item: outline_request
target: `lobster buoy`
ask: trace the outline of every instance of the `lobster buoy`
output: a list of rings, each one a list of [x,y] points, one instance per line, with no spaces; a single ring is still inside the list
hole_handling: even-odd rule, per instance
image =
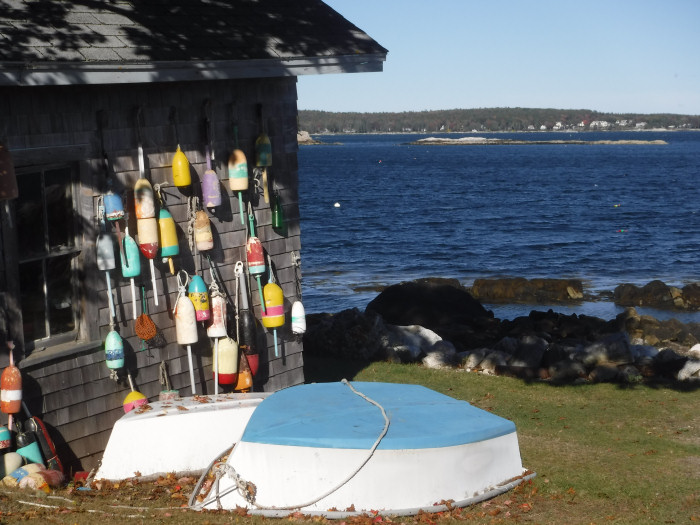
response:
[[[221,205],[222,201],[220,181],[216,173],[211,166],[211,159],[209,146],[206,146],[206,152],[207,168],[202,177],[202,195],[205,207],[214,208]]]
[[[105,218],[112,221],[117,220],[123,218],[125,214],[123,205],[121,197],[110,190],[107,194],[104,195]]]
[[[228,170],[229,186],[232,191],[238,191],[239,209],[241,223],[244,223],[243,199],[242,192],[247,190],[249,185],[249,177],[247,160],[243,151],[238,148],[237,144],[229,158],[228,165]],[[236,135],[237,138],[237,130]]]
[[[175,222],[171,214],[164,208],[160,208],[158,223],[160,242],[160,254],[164,261],[168,261],[171,273],[174,274],[174,265],[171,257],[179,255],[179,247]]]
[[[239,360],[238,375],[236,383],[234,390],[241,391],[245,392],[250,391],[253,385],[253,379],[251,370],[249,366],[248,359],[244,353],[239,353]]]
[[[0,200],[8,200],[18,198],[18,189],[17,180],[12,157],[8,149],[4,144],[0,143]]]
[[[202,277],[198,275],[194,275],[189,284],[188,291],[188,295],[194,306],[195,312],[196,321],[205,321],[211,318],[209,295],[206,286]]]
[[[277,337],[277,332],[276,328],[284,324],[285,318],[283,303],[283,291],[276,283],[268,282],[263,289],[263,294],[265,302],[265,308],[262,313],[262,324],[267,328],[273,328],[274,341],[275,357],[279,357]]]
[[[183,345],[190,345],[196,343],[198,339],[196,320],[195,308],[191,300],[187,295],[182,294],[178,297],[174,314],[176,325],[176,336],[178,344]]]
[[[303,335],[306,331],[306,327],[305,310],[303,305],[301,301],[295,301],[292,306],[291,313],[291,322],[292,332],[297,335]]]
[[[229,337],[221,337],[218,341],[214,348],[214,352],[218,352],[215,356],[217,365],[215,376],[215,381],[218,374],[218,383],[224,385],[232,385],[236,384],[238,378],[239,362],[239,347],[235,340]]]
[[[246,253],[249,273],[252,275],[258,275],[264,273],[266,268],[263,247],[261,242],[257,237],[251,236],[248,240],[246,246]]]
[[[192,394],[196,395],[196,386],[194,376],[191,345],[197,342],[198,338],[195,309],[194,305],[187,294],[187,284],[189,281],[189,275],[182,269],[177,277],[178,283],[178,296],[174,308],[174,314],[176,329],[176,335],[178,344],[187,346],[188,360]],[[181,273],[185,273],[185,283],[181,282]]]
[[[12,440],[11,434],[8,428],[4,426],[0,426],[0,451],[10,448]]]
[[[189,162],[185,154],[181,150],[179,144],[172,160],[172,168],[174,185],[178,187],[183,187],[191,185],[191,177],[189,167]]]
[[[207,251],[213,249],[214,245],[210,221],[208,216],[204,210],[198,210],[195,215],[194,228],[194,235],[196,246],[199,251]]]
[[[0,474],[3,478],[7,475],[19,468],[26,463],[24,458],[16,452],[5,452],[1,457],[0,470]]]
[[[158,305],[158,299],[155,272],[154,261],[158,251],[158,243],[159,239],[158,224],[154,216],[149,218],[137,219],[137,227],[139,248],[142,254],[149,260],[154,300],[155,305]]]
[[[228,167],[228,174],[229,186],[232,191],[242,192],[247,190],[249,186],[249,177],[247,160],[243,151],[239,149],[234,149],[229,158]]]
[[[123,341],[119,333],[112,329],[107,335],[105,342],[105,347],[106,363],[107,367],[113,371],[124,366],[124,350]]]
[[[125,235],[122,241],[122,249],[120,253],[122,276],[130,279],[130,283],[132,299],[133,320],[137,319],[136,300],[135,283],[134,278],[140,275],[141,270],[141,266],[138,246],[135,240],[129,235],[128,226],[125,230]]]
[[[263,291],[263,295],[265,299],[265,311],[262,316],[262,325],[268,328],[274,328],[284,325],[285,317],[283,302],[284,298],[282,288],[276,284],[270,282],[265,285]]]
[[[212,285],[212,291],[210,299],[210,306],[211,314],[207,328],[207,336],[211,338],[217,338],[226,337],[227,333],[226,324],[227,309],[225,297]]]
[[[145,395],[135,390],[130,372],[127,377],[129,382],[131,391],[127,395],[124,400],[123,404],[124,412],[127,413],[134,409],[146,404],[148,401]]]
[[[153,189],[149,181],[144,178],[139,178],[135,184],[134,189],[134,198],[135,214],[137,219],[155,218],[155,202]]]
[[[238,326],[239,348],[241,353],[245,354],[252,375],[255,376],[259,368],[259,355],[257,349],[256,338],[256,321],[249,307],[246,277],[243,271],[243,263],[239,260],[235,266],[235,273],[238,277],[240,290],[240,306],[238,314]]]
[[[19,368],[15,366],[12,356],[12,352],[10,352],[10,364],[5,368],[0,376],[0,412],[8,414],[15,414],[19,412],[21,408],[22,392],[22,377]]]
[[[123,277],[132,279],[140,275],[141,267],[139,252],[139,248],[134,238],[130,236],[127,227],[125,230],[125,235],[122,241],[123,245],[123,255],[121,255],[121,268]]]

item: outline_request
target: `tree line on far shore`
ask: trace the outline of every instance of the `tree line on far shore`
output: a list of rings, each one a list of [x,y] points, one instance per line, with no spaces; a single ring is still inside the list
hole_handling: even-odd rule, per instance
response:
[[[515,108],[480,108],[390,113],[331,112],[312,110],[299,110],[299,129],[313,134],[328,133],[437,132],[536,131],[547,130],[608,130],[673,129],[700,129],[700,115],[660,114],[605,113],[585,109]]]

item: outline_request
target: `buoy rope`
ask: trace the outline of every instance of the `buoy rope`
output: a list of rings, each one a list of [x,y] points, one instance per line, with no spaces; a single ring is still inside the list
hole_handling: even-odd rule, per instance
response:
[[[187,285],[189,282],[189,274],[183,269],[178,272],[177,276],[178,294],[175,304],[173,308],[173,312],[177,312],[177,306],[180,298],[185,297],[187,290]],[[185,281],[184,286],[181,279],[181,273],[185,273]]]
[[[256,501],[256,488],[255,484],[242,478],[230,463],[218,461],[225,453],[221,454],[211,463],[198,482],[189,500],[189,507],[199,510],[215,500],[217,504],[217,508],[221,509],[221,497],[231,492],[231,489],[227,490],[222,494],[219,489],[219,482],[224,475],[228,475],[233,481],[235,485],[235,490],[239,492],[244,499],[257,509],[262,510],[289,510],[302,509],[314,504],[335,492],[351,480],[366,465],[389,430],[390,420],[383,406],[379,403],[353,387],[347,379],[342,379],[341,383],[349,387],[352,392],[379,409],[384,419],[384,425],[382,430],[362,462],[347,476],[333,487],[322,494],[304,503],[280,507],[260,505]],[[215,493],[212,498],[206,499],[196,505],[194,503],[203,482],[211,470],[215,477],[212,487]],[[235,443],[230,453],[232,454],[236,447]]]

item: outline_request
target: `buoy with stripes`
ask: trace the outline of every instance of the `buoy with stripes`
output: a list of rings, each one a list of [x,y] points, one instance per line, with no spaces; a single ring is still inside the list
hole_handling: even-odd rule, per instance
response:
[[[268,282],[265,286],[263,292],[265,300],[265,310],[262,315],[262,324],[267,328],[273,328],[274,340],[275,357],[279,357],[277,337],[277,332],[276,328],[284,325],[285,317],[283,302],[284,300],[282,288],[273,282]]]
[[[249,184],[249,176],[247,159],[243,151],[239,149],[238,140],[238,133],[237,126],[234,125],[234,149],[229,157],[228,166],[228,170],[229,186],[232,191],[238,191],[239,210],[241,222],[244,225],[243,197],[242,192],[248,190]]]
[[[215,382],[222,385],[235,385],[238,379],[239,361],[239,347],[235,340],[229,337],[223,337],[217,340],[217,343],[213,350],[216,363],[215,367]]]
[[[110,330],[105,340],[105,352],[106,364],[110,371],[110,377],[116,381],[118,378],[116,370],[124,366],[124,350],[123,341],[119,333],[114,330]]]
[[[134,200],[135,214],[137,219],[155,218],[155,208],[154,191],[149,181],[144,178],[139,178],[135,184],[134,189]]]
[[[127,375],[131,391],[127,395],[124,400],[123,404],[124,412],[127,413],[134,409],[147,403],[149,401],[144,394],[135,390],[131,374],[129,372]]]
[[[250,229],[250,235],[246,244],[246,256],[249,273],[255,277],[258,283],[261,307],[264,313],[265,307],[265,302],[263,296],[263,289],[261,281],[261,276],[265,271],[266,267],[263,247],[261,241],[255,236],[254,223],[254,216],[251,204],[248,202],[248,214]]]
[[[195,312],[196,321],[207,321],[211,316],[209,296],[205,283],[201,276],[197,275],[192,275],[188,288],[188,295],[194,306]]]
[[[198,341],[198,337],[196,321],[195,309],[194,305],[187,294],[187,287],[189,280],[189,276],[185,270],[180,270],[177,275],[178,287],[178,296],[174,308],[174,315],[176,327],[176,335],[178,344],[182,345],[187,347],[188,358],[192,395],[196,394],[191,345]],[[184,283],[181,275],[184,274]]]
[[[293,251],[291,254],[294,271],[296,294],[298,299],[293,302],[291,310],[291,323],[292,333],[298,336],[303,335],[306,331],[306,326],[305,309],[301,301],[300,257]]]
[[[153,217],[137,219],[137,228],[139,249],[144,256],[149,260],[154,301],[155,305],[158,305],[158,298],[155,273],[154,260],[158,252],[159,233],[157,220]]]
[[[158,220],[160,247],[160,255],[164,262],[168,262],[171,274],[175,275],[173,258],[179,254],[179,246],[176,227],[174,219],[167,209],[161,207]]]
[[[8,418],[8,429],[12,430],[12,416],[21,410],[22,395],[22,377],[19,368],[14,364],[13,351],[14,346],[12,342],[8,342],[9,356],[9,363],[0,376],[0,411],[9,415]]]

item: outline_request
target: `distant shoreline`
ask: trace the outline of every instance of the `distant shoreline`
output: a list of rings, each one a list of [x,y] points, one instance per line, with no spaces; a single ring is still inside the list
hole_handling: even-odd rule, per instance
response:
[[[593,141],[566,139],[560,140],[556,139],[550,140],[535,140],[501,139],[480,137],[447,138],[441,138],[431,137],[408,143],[411,145],[667,145],[668,142],[661,140],[593,140]]]

